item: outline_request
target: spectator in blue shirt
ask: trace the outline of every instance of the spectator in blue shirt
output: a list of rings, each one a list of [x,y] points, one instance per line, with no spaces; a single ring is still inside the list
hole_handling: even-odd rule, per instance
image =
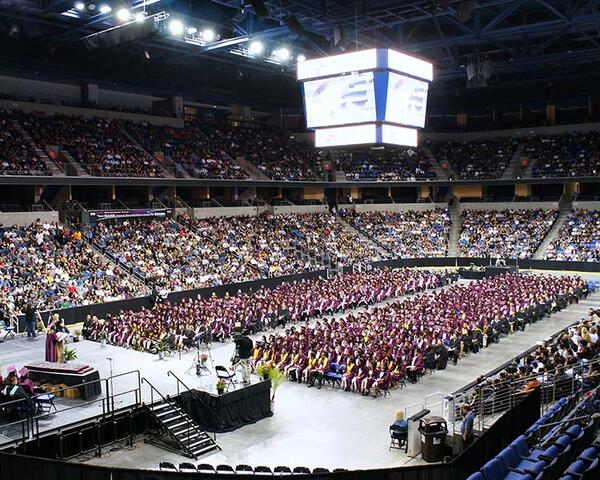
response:
[[[472,411],[471,406],[467,404],[463,404],[461,407],[461,413],[463,417],[463,420],[461,424],[462,450],[464,450],[470,446],[474,439],[473,427],[474,425],[474,415]]]

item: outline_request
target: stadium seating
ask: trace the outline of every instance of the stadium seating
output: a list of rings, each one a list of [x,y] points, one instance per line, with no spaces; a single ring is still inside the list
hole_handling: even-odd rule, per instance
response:
[[[0,110],[0,175],[49,175],[48,169],[44,162],[39,158],[35,151],[34,145],[24,138],[13,123],[14,116],[5,111]]]
[[[434,179],[435,175],[429,161],[422,151],[418,149],[393,149],[382,152],[378,151],[354,152],[340,152],[339,156],[341,168],[349,181],[357,180],[374,181],[393,181]]]
[[[546,253],[546,258],[550,260],[575,261],[590,261],[595,262],[600,261],[600,237],[598,232],[600,232],[600,212],[596,211],[580,210],[574,210],[569,213],[557,236],[550,246]]]

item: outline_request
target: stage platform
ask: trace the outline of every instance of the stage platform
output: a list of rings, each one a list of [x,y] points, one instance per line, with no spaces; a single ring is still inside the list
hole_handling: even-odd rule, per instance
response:
[[[281,465],[354,469],[401,466],[412,460],[399,450],[388,451],[389,440],[388,427],[392,422],[396,411],[423,400],[425,396],[437,392],[450,393],[566,326],[586,315],[590,307],[600,308],[600,292],[512,336],[476,354],[465,357],[456,368],[450,364],[447,369],[427,376],[415,385],[409,384],[406,389],[393,391],[391,396],[375,399],[325,387],[321,390],[286,381],[278,390],[272,407],[273,416],[231,432],[217,434],[217,441],[223,450],[205,455],[198,461],[213,464]],[[136,369],[165,394],[177,394],[176,382],[166,374],[170,369],[191,388],[215,393],[215,375],[196,376],[194,372],[186,373],[194,358],[195,352],[159,360],[157,356],[113,346],[102,347],[99,343],[85,341],[72,345],[78,350],[78,361],[97,368],[102,379],[110,376],[110,357],[114,365],[114,375]],[[152,469],[157,467],[159,461],[182,462],[188,459],[139,441],[134,448],[96,458],[91,457],[79,460],[95,464]],[[0,344],[1,364],[4,370],[9,365],[22,365],[44,359],[44,336],[33,339],[20,338]],[[85,406],[47,417],[39,426],[42,431],[75,422],[102,413],[101,401],[94,401]],[[228,364],[233,352],[233,343],[213,344],[211,352],[215,364]],[[135,388],[138,379],[131,375],[114,379],[114,390],[118,392]],[[83,401],[59,398],[57,408],[80,405]],[[118,399],[115,408],[135,402],[132,394]],[[0,424],[0,442],[7,439],[3,434],[11,435]],[[143,386],[144,401],[150,399],[150,392]],[[260,381],[254,375],[253,383]]]

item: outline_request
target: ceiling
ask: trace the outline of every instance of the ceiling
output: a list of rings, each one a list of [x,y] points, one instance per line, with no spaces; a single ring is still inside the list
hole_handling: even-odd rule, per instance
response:
[[[467,70],[481,74],[485,81],[469,85],[481,88],[486,82],[491,90],[510,85],[511,91],[521,85],[579,80],[582,89],[598,89],[600,70],[600,0],[305,0],[114,0],[96,0],[94,11],[88,10],[89,0],[82,11],[77,10],[75,0],[0,0],[0,59],[3,71],[17,70],[38,75],[58,75],[124,85],[141,85],[153,91],[177,92],[214,102],[234,99],[267,107],[296,107],[300,105],[299,91],[295,78],[294,64],[299,54],[310,58],[363,48],[393,48],[417,55],[434,63],[435,80],[432,91],[442,96],[450,92],[456,96],[466,89]],[[175,20],[200,32],[210,28],[218,37],[207,43],[197,35],[173,35],[168,25]],[[134,13],[145,11],[146,23],[151,19],[156,28],[142,32],[134,20],[125,24],[116,17],[122,7]],[[274,61],[268,58],[272,49],[288,48],[292,57],[291,61]],[[265,54],[252,56],[248,52],[249,45],[257,40],[264,42]],[[111,12],[101,13],[99,8],[105,4],[112,8]]]

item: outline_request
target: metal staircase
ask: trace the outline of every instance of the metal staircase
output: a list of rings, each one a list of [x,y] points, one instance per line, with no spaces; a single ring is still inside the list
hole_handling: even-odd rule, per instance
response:
[[[253,163],[248,160],[246,160],[243,156],[239,156],[234,159],[225,154],[224,155],[225,157],[230,159],[228,160],[233,163],[237,163],[244,171],[247,174],[253,179],[264,180],[271,180],[268,176],[256,167]]]
[[[84,167],[65,149],[61,149],[60,155],[62,156],[66,164],[65,168],[67,175],[72,176],[91,176]]]
[[[38,146],[33,140],[27,131],[19,124],[17,120],[11,120],[13,125],[19,132],[22,138],[30,144],[33,148],[36,154],[44,163],[46,167],[50,172],[52,176],[63,176],[65,175],[61,168],[52,161],[48,156],[45,151]]]
[[[501,179],[511,179],[521,176],[521,165],[520,167],[521,156],[524,149],[524,144],[520,143],[515,150],[513,154],[509,163],[501,176]]]
[[[196,459],[209,452],[220,448],[213,438],[196,424],[192,418],[169,398],[162,395],[147,379],[143,378],[142,383],[148,384],[151,389],[151,403],[145,405],[161,431],[156,436],[146,441],[162,448],[182,454],[190,458]],[[158,394],[159,400],[154,404],[154,393]]]

